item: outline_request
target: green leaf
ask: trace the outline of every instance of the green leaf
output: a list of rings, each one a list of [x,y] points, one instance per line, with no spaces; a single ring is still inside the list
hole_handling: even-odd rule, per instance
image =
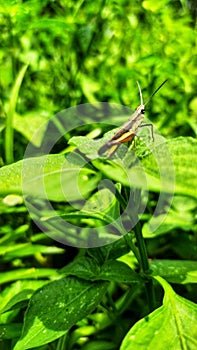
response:
[[[78,149],[88,157],[90,158],[94,158],[98,156],[98,149],[103,143],[103,141],[90,139],[90,138],[82,136],[75,136],[70,139],[68,143],[71,145],[75,145]]]
[[[49,113],[44,113],[39,110],[35,110],[37,111],[33,111],[25,113],[25,115],[21,116],[16,113],[14,115],[14,128],[23,135],[37,147],[41,145],[42,140],[48,124],[47,119],[49,119],[50,115]]]
[[[61,249],[57,247],[53,247],[41,245],[33,245],[30,243],[26,243],[22,244],[16,244],[13,246],[8,246],[10,245],[4,246],[0,246],[0,256],[2,255],[1,261],[9,261],[16,258],[20,258],[29,256],[34,255],[38,253],[45,254],[54,254],[63,253],[65,249]]]
[[[65,17],[53,18],[41,18],[39,17],[36,21],[30,24],[31,29],[35,30],[36,29],[46,30],[47,29],[52,31],[55,33],[59,33],[60,36],[64,30],[64,32],[66,31],[70,34],[75,28],[75,24],[70,23],[65,20]],[[29,7],[29,2],[28,5]]]
[[[106,188],[100,189],[89,198],[88,202],[84,204],[83,210],[86,211],[95,212],[100,213],[100,212],[104,213],[113,220],[118,218],[120,215],[120,204],[117,200],[115,193],[117,189],[117,187],[120,192],[121,188],[120,184],[116,184],[116,188],[112,183],[104,181],[102,185],[104,188],[106,185]],[[111,186],[111,190],[107,188],[107,186]]]
[[[93,164],[97,168],[109,178],[119,182],[126,186],[131,186],[139,188],[147,189],[154,191],[161,191],[171,193],[176,193],[194,197],[197,198],[197,179],[196,175],[197,161],[196,152],[197,154],[197,140],[190,137],[180,137],[168,141],[159,143],[159,139],[153,146],[151,154],[149,150],[147,155],[139,156],[141,157],[140,161],[133,152],[129,151],[124,159],[116,159],[112,161],[102,160],[97,159],[93,160]]]
[[[34,292],[36,290],[41,287],[48,282],[47,280],[31,281],[26,280],[24,281],[18,281],[12,284],[3,290],[3,291],[0,295],[0,313],[3,313],[14,308],[18,308],[24,305]]]
[[[106,160],[102,160],[96,159],[93,161],[93,165],[101,171],[108,178],[121,183],[122,185],[130,187],[131,186],[139,188],[147,188],[147,181],[146,183],[145,173],[143,172],[142,168],[139,163],[131,168],[130,168],[120,159],[112,160],[114,161]],[[134,155],[135,158],[134,163],[136,159]]]
[[[197,335],[197,305],[177,295],[166,281],[159,277],[155,277],[163,287],[165,291],[163,305],[147,316],[136,323],[127,334],[121,345],[120,350],[131,350],[135,349],[144,350],[153,350],[151,349],[165,350],[169,348],[172,350],[183,349],[195,350],[197,347],[196,333]]]
[[[168,4],[170,0],[161,0],[156,2],[153,0],[145,0],[142,3],[142,7],[143,5],[144,9],[149,10],[153,12],[157,12],[162,9],[167,5],[168,5]]]
[[[93,259],[86,257],[81,257],[77,259],[76,259],[72,262],[66,265],[60,272],[67,276],[70,275],[89,280],[93,280],[99,275],[100,271],[100,267]]]
[[[195,220],[194,216],[192,212],[186,212],[176,211],[172,208],[171,207],[167,215],[165,214],[167,213],[162,213],[159,215],[151,217],[151,221],[147,222],[143,225],[143,236],[146,238],[152,238],[158,236],[156,235],[161,235],[166,234],[170,232],[172,232],[172,230],[176,228],[180,228],[185,231],[188,232],[188,231],[193,229],[194,225],[194,220]],[[157,229],[153,231],[150,227],[157,227]],[[186,197],[185,200],[186,202]]]
[[[106,291],[107,283],[105,282],[90,282],[71,277],[67,277],[60,280],[55,281],[43,287],[32,296],[28,309],[26,313],[23,331],[20,339],[15,346],[13,350],[23,350],[42,345],[50,342],[62,336],[74,325],[90,313],[97,307]]]
[[[99,277],[101,279],[122,283],[137,284],[142,283],[142,281],[136,272],[131,269],[128,265],[120,261],[109,260],[102,267]]]
[[[159,163],[162,170],[164,179],[165,179],[166,191],[173,192],[173,187],[170,181],[172,181],[172,174],[173,168],[169,169],[167,156],[168,158],[170,154],[173,163],[175,179],[174,193],[190,196],[197,198],[197,179],[196,175],[197,161],[196,152],[197,154],[197,140],[190,137],[178,137],[178,138],[169,140],[166,144],[169,154],[165,155],[165,148],[161,145],[157,147],[157,155],[159,158]],[[149,184],[149,188],[154,190],[154,179],[156,180],[160,175],[155,165],[154,154],[149,154],[148,156],[142,159],[142,163],[146,170],[147,175],[150,179]]]
[[[102,185],[102,186],[106,186],[106,188],[101,189],[94,193],[85,204],[81,212],[79,213],[86,213],[87,218],[88,217],[94,217],[94,216],[108,224],[110,224],[117,228],[118,232],[124,234],[125,232],[124,228],[120,219],[120,204],[117,199],[115,195],[117,188],[120,192],[120,184],[116,184],[116,186],[108,182],[104,181]],[[107,186],[111,186],[111,190],[110,190]],[[101,186],[101,183],[98,185]]]
[[[171,240],[171,246],[176,255],[180,256],[182,259],[186,260],[196,260],[197,253],[197,249],[196,240],[195,234],[193,235],[187,233],[183,234],[182,232],[181,237],[181,239],[178,238],[180,238],[179,233],[177,235],[173,237],[172,235]],[[195,228],[196,227],[192,228],[195,229]]]
[[[41,268],[37,268],[31,267],[33,268],[24,268],[13,270],[6,272],[1,272],[0,275],[0,284],[8,283],[8,282],[17,280],[22,279],[31,279],[36,278],[34,279],[43,278],[48,278],[52,276],[55,277],[58,275],[55,269]]]
[[[150,268],[153,272],[152,274],[158,276],[156,275],[163,277],[172,283],[179,283],[183,284],[190,283],[197,283],[197,277],[196,279],[197,269],[197,262],[195,261],[179,260],[163,260],[157,259],[150,262]]]
[[[1,341],[5,339],[11,339],[18,338],[20,336],[22,327],[22,323],[13,323],[11,324],[6,324],[0,325],[0,329]]]
[[[0,193],[2,194],[16,193],[21,194],[23,191],[26,195],[30,195],[34,197],[57,201],[65,201],[83,199],[95,188],[101,176],[90,167],[84,167],[84,159],[78,155],[50,155],[32,158],[28,158],[8,166],[5,166],[0,169]]]
[[[112,260],[106,261],[101,267],[92,259],[86,257],[82,257],[69,264],[61,270],[62,273],[68,275],[72,275],[89,280],[102,280],[119,282],[126,283],[136,284],[137,283],[141,283],[142,281],[138,275],[138,274],[133,271],[129,266],[124,263],[120,261]]]
[[[125,237],[122,237],[122,238],[102,247],[100,247],[101,252],[103,257],[105,257],[112,260],[116,259],[122,256],[123,256],[129,252],[130,252],[130,246],[126,244]],[[95,259],[95,254],[97,257],[97,248],[89,250],[89,254],[91,254]]]
[[[53,225],[57,227],[57,221],[59,217],[66,222],[77,223],[77,226],[81,225],[81,239],[84,239],[84,246],[91,245],[91,241],[94,246],[101,246],[116,240],[120,237],[126,233],[121,221],[120,212],[120,205],[116,197],[113,192],[115,192],[117,187],[120,188],[119,184],[116,184],[115,188],[113,185],[111,192],[108,188],[104,188],[91,195],[80,210],[76,211],[72,211],[64,214],[55,212],[51,214],[50,212],[42,216],[42,222],[49,227],[49,225]],[[110,185],[105,182],[104,186]],[[93,227],[94,232],[91,231]]]

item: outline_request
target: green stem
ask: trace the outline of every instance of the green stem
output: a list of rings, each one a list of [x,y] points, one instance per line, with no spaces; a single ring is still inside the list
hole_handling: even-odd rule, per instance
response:
[[[141,260],[141,270],[146,280],[146,285],[145,283],[146,288],[146,292],[149,309],[149,312],[152,312],[155,308],[155,292],[153,284],[153,280],[147,276],[149,272],[150,269],[149,264],[147,251],[144,239],[143,237],[140,223],[138,222],[135,227],[134,230],[138,248]]]
[[[126,234],[124,234],[124,238],[126,242],[134,254],[139,263],[140,257],[138,250],[134,244],[131,238]],[[115,195],[117,199],[121,205],[123,210],[125,210],[127,206],[127,202],[118,190],[117,189]],[[113,192],[111,186],[106,184],[105,185],[106,187]]]
[[[140,269],[146,282],[146,291],[148,304],[149,308],[149,312],[153,311],[155,308],[155,293],[152,279],[148,276],[150,270],[147,251],[144,239],[142,233],[141,225],[140,225],[135,208],[136,208],[136,204],[134,199],[131,210],[129,210],[128,215],[129,216],[132,223],[136,222],[136,218],[138,219],[136,224],[134,228],[135,236],[137,244],[137,249],[133,242],[131,237],[129,235],[125,235],[124,237],[127,243],[130,247],[134,254],[140,266]],[[125,199],[117,189],[116,192],[116,196],[124,211],[127,207],[127,203]],[[135,199],[135,195],[137,199],[137,203],[139,200],[140,192],[136,190],[134,197]],[[111,186],[108,186],[109,190],[111,190]]]
[[[139,250],[141,261],[141,269],[144,274],[146,274],[149,270],[149,265],[147,252],[144,239],[143,237],[140,223],[138,222],[134,228],[135,235],[137,243],[138,248]]]
[[[5,156],[6,164],[8,164],[13,163],[14,159],[13,152],[14,154],[13,149],[13,114],[9,113],[8,112],[6,121],[5,138]]]
[[[6,121],[5,138],[5,159],[7,164],[13,163],[14,159],[14,146],[13,148],[14,142],[14,127],[13,123],[14,121],[14,117],[17,101],[20,88],[23,79],[28,65],[24,65],[20,71],[13,86],[10,98],[10,102],[8,108]]]
[[[65,332],[67,333],[60,338],[59,339],[58,341],[56,350],[63,350],[67,348],[66,345],[68,336],[68,332]]]
[[[148,276],[150,268],[149,265],[148,256],[146,247],[142,232],[141,226],[138,219],[136,224],[134,228],[135,236],[137,244],[138,250],[137,255],[135,252],[135,255],[137,259],[140,266],[140,269],[145,279],[146,283],[146,292],[149,309],[149,313],[155,309],[155,293],[153,284],[153,280]],[[135,199],[133,202],[133,209],[132,207],[128,214],[130,218],[133,223],[136,222],[136,218],[137,214],[134,209],[136,206]],[[137,202],[139,201],[139,197],[140,193],[136,189],[136,192],[134,196],[138,197]],[[128,237],[127,241],[131,241],[133,247],[133,242],[129,236]],[[126,202],[122,197],[121,199],[123,201],[125,208],[126,206]],[[118,195],[120,201],[121,194],[119,193]]]

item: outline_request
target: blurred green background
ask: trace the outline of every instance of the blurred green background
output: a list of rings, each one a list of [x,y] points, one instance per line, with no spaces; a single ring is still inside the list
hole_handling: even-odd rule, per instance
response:
[[[195,210],[195,140],[186,136],[195,137],[197,132],[197,95],[196,0],[41,0],[0,0],[0,166],[15,162],[23,158],[25,150],[35,131],[59,111],[84,103],[105,102],[121,104],[135,109],[140,102],[136,81],[139,81],[145,101],[164,80],[169,80],[147,106],[146,115],[166,138],[172,139],[171,145],[176,171],[177,192],[167,221],[157,232],[155,238],[148,237],[149,221],[157,201],[157,193],[150,193],[150,199],[147,211],[142,219],[143,233],[147,239],[148,255],[152,258],[166,259],[182,259],[180,265],[184,267],[184,259],[196,259]],[[20,282],[23,291],[22,279],[31,278],[31,289],[33,278],[37,284],[43,279],[58,274],[56,270],[72,260],[76,253],[76,248],[61,248],[45,234],[40,232],[30,218],[21,196],[5,197],[3,191],[7,184],[13,189],[21,186],[20,170],[21,162],[1,169],[0,225],[1,261],[1,283]],[[56,153],[72,149],[72,145],[67,146],[66,142],[73,136],[88,135],[99,137],[108,129],[103,125],[89,125],[85,123],[83,127],[69,132],[52,151]],[[135,309],[131,311],[132,325],[143,315],[147,306],[144,298],[136,294]],[[14,323],[7,341],[0,343],[0,349],[11,348],[9,339],[20,337],[22,323],[20,314],[19,325]],[[195,289],[190,284],[188,288],[175,287],[181,295],[196,301]],[[111,333],[104,329],[105,339],[118,337],[118,343],[123,336],[112,323]],[[55,207],[62,213],[71,213],[72,207],[64,203],[56,203]],[[7,314],[1,320],[3,325],[14,321],[18,311],[12,310],[13,314]],[[44,128],[34,144],[36,151],[46,137]],[[87,178],[87,186],[94,195],[95,187]],[[118,256],[125,254],[124,249],[117,248]],[[101,175],[98,168],[94,168],[95,177]],[[150,161],[147,168],[154,170],[154,164]],[[90,220],[87,225],[98,225]],[[119,117],[120,124],[126,120]],[[166,164],[166,155],[161,163]],[[128,194],[123,186],[123,195]],[[175,140],[179,135],[185,138]],[[76,216],[76,223],[81,219]],[[39,268],[32,272],[32,267]],[[13,284],[13,295],[16,290]],[[36,284],[35,289],[41,286]]]
[[[21,68],[25,64],[29,64],[20,89],[15,114],[15,144],[18,144],[18,151],[15,156],[15,161],[22,158],[25,145],[32,134],[41,123],[60,110],[82,103],[103,102],[113,102],[136,108],[139,102],[139,94],[136,83],[137,79],[141,86],[145,100],[162,81],[169,80],[165,86],[148,106],[147,117],[154,122],[164,136],[170,137],[183,136],[195,136],[196,126],[197,97],[195,96],[197,84],[197,65],[196,32],[195,28],[196,10],[195,2],[182,0],[131,0],[99,0],[95,2],[88,0],[46,0],[42,1],[34,0],[9,0],[0,2],[0,18],[1,40],[0,58],[1,122],[0,127],[2,132],[1,136],[2,156],[4,161],[5,146],[3,142],[5,118],[9,108],[12,89]]]

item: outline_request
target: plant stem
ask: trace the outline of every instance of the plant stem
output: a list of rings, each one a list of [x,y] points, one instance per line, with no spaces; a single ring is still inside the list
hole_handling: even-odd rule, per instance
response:
[[[149,267],[148,256],[144,239],[143,237],[140,223],[138,222],[135,227],[134,230],[138,248],[139,250],[140,258],[141,262],[141,270],[146,280],[146,292],[149,309],[149,312],[152,312],[155,308],[155,293],[153,284],[153,280],[147,276],[149,272],[150,268]]]
[[[153,280],[148,276],[150,270],[149,266],[148,257],[147,251],[144,239],[142,233],[141,225],[140,225],[138,216],[136,212],[136,206],[135,199],[132,204],[131,210],[129,210],[128,215],[130,218],[132,223],[136,223],[136,218],[138,219],[136,224],[134,228],[133,229],[135,233],[135,237],[137,242],[137,249],[133,242],[131,238],[127,235],[124,236],[126,241],[129,245],[134,254],[137,259],[140,266],[140,269],[146,282],[146,291],[148,304],[149,308],[149,312],[152,312],[155,308],[155,293],[153,284]],[[127,207],[127,203],[125,199],[118,190],[117,192],[116,190],[116,195],[117,199],[122,206],[124,211]],[[139,200],[140,192],[136,190],[135,194],[138,198],[137,203]],[[107,187],[111,190],[111,186]]]
[[[145,275],[147,273],[149,269],[149,265],[147,252],[144,239],[143,237],[140,223],[138,222],[134,228],[135,235],[137,243],[138,248],[140,253],[141,261],[141,269]]]
[[[14,115],[15,111],[19,92],[20,87],[26,71],[28,65],[24,65],[19,72],[11,92],[10,102],[8,108],[6,121],[5,138],[5,159],[7,164],[13,163],[14,159],[14,146],[13,148],[14,140],[14,125],[13,127]]]
[[[139,204],[141,195],[141,191],[140,191],[136,189],[133,193],[133,199],[132,204],[128,213],[132,223],[136,223],[133,229],[135,234],[136,242],[137,242],[138,254],[135,256],[138,257],[138,260],[140,267],[141,272],[145,280],[146,291],[147,299],[149,310],[149,312],[152,312],[155,308],[155,293],[153,284],[153,280],[149,277],[149,273],[150,269],[149,264],[147,251],[143,235],[142,234],[142,229],[140,224],[138,215],[137,210],[138,206],[137,204],[138,202]],[[129,236],[128,239],[130,239]]]
[[[66,345],[68,336],[68,332],[65,332],[67,333],[60,338],[59,339],[57,345],[57,349],[55,350],[63,350],[67,348]]]

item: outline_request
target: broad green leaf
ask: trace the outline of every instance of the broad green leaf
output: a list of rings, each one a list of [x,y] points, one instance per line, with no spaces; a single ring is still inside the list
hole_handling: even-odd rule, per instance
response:
[[[157,275],[162,277],[168,280],[169,282],[174,283],[179,283],[183,284],[190,283],[197,283],[197,277],[196,279],[197,269],[197,262],[195,261],[179,260],[161,260],[157,259],[150,262],[150,268],[153,272],[152,274],[157,276]]]
[[[153,350],[151,349],[165,350],[169,348],[172,350],[182,349],[187,350],[195,350],[197,347],[197,341],[196,337],[197,331],[197,305],[192,302],[177,295],[166,281],[159,277],[155,277],[165,290],[165,293],[162,306],[136,323],[130,330],[125,337],[121,345],[120,350],[131,350],[135,349],[144,350]]]
[[[104,181],[102,184],[102,187],[106,187],[99,190],[91,196],[85,204],[81,212],[81,213],[86,212],[87,218],[96,216],[94,217],[100,218],[100,220],[117,228],[119,233],[124,234],[125,232],[120,217],[120,204],[117,199],[115,195],[117,188],[120,190],[120,184],[116,184],[116,186],[108,182]],[[107,188],[108,185],[111,189]],[[101,183],[98,185],[101,186]]]
[[[82,209],[75,211],[71,211],[67,213],[63,214],[56,211],[47,213],[42,216],[42,224],[45,224],[45,227],[57,227],[57,221],[61,218],[62,222],[74,224],[78,227],[81,227],[80,232],[80,243],[84,246],[102,246],[110,243],[124,235],[126,232],[122,224],[120,213],[120,205],[114,193],[119,185],[113,186],[111,191],[107,188],[102,188],[89,197]],[[74,236],[71,230],[72,238],[72,244],[74,244]],[[102,187],[110,185],[105,182]],[[66,229],[68,239],[68,233],[69,229]],[[77,238],[79,242],[79,234]],[[61,229],[62,233],[65,230]]]
[[[63,201],[83,199],[95,188],[100,177],[101,176],[90,167],[84,167],[84,160],[80,156],[74,155],[67,155],[66,157],[63,155],[47,155],[49,156],[44,156],[32,158],[28,158],[8,166],[5,166],[0,169],[0,194],[16,193],[20,194],[24,191],[24,194],[33,196],[34,197],[57,201]]]
[[[88,157],[90,158],[94,158],[98,156],[98,149],[103,143],[103,141],[90,139],[90,138],[82,136],[75,136],[70,139],[68,143],[71,145],[73,145],[77,146],[78,149]]]
[[[196,157],[197,149],[197,141],[189,137],[181,137],[167,141],[163,140],[158,136],[155,143],[152,148],[151,152],[140,155],[140,160],[133,152],[128,151],[126,156],[122,159],[106,160],[99,160],[98,157],[97,152],[101,144],[100,140],[96,141],[91,140],[86,137],[78,137],[72,138],[70,142],[73,143],[79,147],[80,151],[92,158],[96,158],[92,160],[93,165],[101,171],[105,176],[126,186],[133,186],[139,188],[148,189],[154,191],[161,191],[171,193],[175,193],[197,197],[197,191],[195,191],[197,184],[195,170],[197,166],[197,161]],[[143,152],[145,152],[145,147]]]
[[[14,308],[18,308],[24,305],[34,292],[36,290],[41,287],[49,281],[45,280],[40,280],[36,281],[32,280],[31,281],[25,280],[23,281],[18,281],[12,284],[3,290],[0,295],[0,313],[1,313],[5,312]]]
[[[105,175],[109,178],[119,182],[127,186],[132,186],[155,191],[160,191],[185,195],[197,198],[197,179],[196,175],[197,161],[196,152],[197,154],[197,141],[190,137],[181,137],[157,144],[153,147],[153,152],[143,156],[140,161],[132,152],[128,153],[127,154],[124,160],[116,159],[112,161],[102,161],[98,159],[93,160],[93,164]]]
[[[132,168],[128,168],[121,159],[117,159],[112,161],[108,160],[100,161],[102,160],[97,159],[93,161],[93,165],[101,171],[106,177],[122,184],[122,185],[130,187],[130,186],[140,188],[147,189],[147,183],[145,175],[145,173],[139,163],[133,167]],[[134,155],[134,160],[133,162],[135,163],[136,158]],[[158,186],[159,188],[159,182],[157,179]]]
[[[70,219],[76,218],[85,220],[82,222],[88,222],[94,218],[94,226],[96,226],[95,220],[98,220],[107,224],[111,224],[115,226],[119,231],[125,233],[125,231],[122,225],[120,220],[117,219],[120,217],[120,204],[117,199],[114,193],[117,187],[120,188],[119,184],[116,184],[116,187],[112,186],[112,192],[107,188],[100,189],[95,193],[93,193],[85,204],[80,211],[71,212],[64,214],[60,214],[61,218]],[[55,216],[52,216],[44,219],[55,219]],[[105,181],[101,186],[106,186],[108,185]]]
[[[15,346],[13,350],[23,350],[28,349],[48,343],[60,337],[75,324],[89,314],[97,307],[106,291],[107,283],[105,282],[90,282],[72,277],[67,277],[60,280],[55,281],[43,287],[32,296],[25,318],[23,331],[21,337]]]
[[[61,270],[63,274],[69,275],[73,275],[84,279],[91,280],[102,280],[111,281],[134,284],[142,282],[138,274],[133,271],[129,266],[120,261],[112,260],[106,261],[101,267],[92,259],[86,257],[82,257],[69,264]]]
[[[197,166],[197,159],[196,155],[197,151],[197,140],[193,138],[189,137],[177,137],[179,138],[169,140],[166,145],[172,158],[175,174],[175,185],[174,192],[180,194],[197,198],[197,190],[196,192],[197,184],[196,170]],[[150,177],[154,180],[155,176],[157,178],[159,175],[158,170],[157,172],[154,165],[155,163],[152,153],[146,157],[142,159],[143,166],[145,167],[146,171]],[[165,154],[161,154],[160,163],[162,169],[165,173],[165,182],[170,181],[171,177],[167,164],[167,160]],[[154,189],[154,184],[150,181],[150,188]],[[170,186],[166,186],[166,190],[170,190]],[[158,154],[160,153],[159,146],[158,148]],[[171,189],[172,192],[172,186]]]
[[[65,275],[72,275],[81,278],[89,280],[94,280],[95,277],[99,275],[100,271],[100,267],[94,260],[87,257],[83,257],[76,259],[72,262],[68,264],[63,268],[62,268],[60,272]]]
[[[142,283],[142,281],[136,272],[131,269],[128,265],[120,261],[110,260],[105,263],[102,267],[99,277],[102,279],[106,280],[119,282],[123,283],[136,284]]]
[[[83,153],[88,157],[91,159],[97,158],[98,156],[98,151],[100,147],[114,135],[114,132],[118,130],[119,129],[113,129],[105,134],[102,138],[103,139],[97,139],[95,140],[90,138],[86,136],[76,136],[72,137],[69,141],[69,144],[74,145]]]
[[[120,204],[117,200],[115,193],[117,189],[120,191],[121,186],[118,183],[115,188],[112,183],[104,181],[102,184],[102,187],[106,187],[106,188],[102,188],[97,192],[93,194],[85,204],[83,208],[84,211],[95,212],[99,213],[101,212],[106,214],[107,216],[112,218],[112,220],[117,219],[120,215]],[[107,185],[111,187],[111,190],[107,188]],[[99,185],[101,188],[101,183]]]
[[[143,226],[143,236],[146,238],[153,238],[157,236],[157,235],[161,235],[166,234],[170,232],[174,229],[176,228],[180,228],[185,231],[188,232],[188,231],[193,229],[194,225],[194,219],[195,221],[194,215],[190,212],[184,213],[175,211],[172,207],[166,216],[166,213],[162,213],[159,215],[152,217],[150,222],[146,222]],[[151,230],[151,226],[153,227],[157,227],[157,229],[153,231]]]
[[[125,237],[123,237],[118,240],[117,240],[112,243],[99,248],[100,249],[97,248],[89,250],[89,255],[93,257],[95,259],[99,258],[99,255],[101,251],[101,254],[104,259],[108,258],[109,260],[111,259],[113,260],[118,258],[126,254],[131,250],[130,246],[126,244]]]

